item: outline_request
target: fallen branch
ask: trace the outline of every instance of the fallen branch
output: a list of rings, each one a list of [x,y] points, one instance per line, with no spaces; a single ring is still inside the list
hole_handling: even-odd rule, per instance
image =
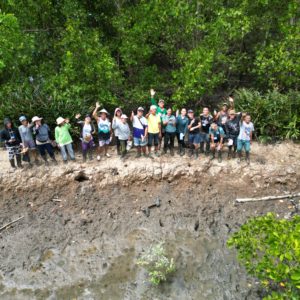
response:
[[[273,200],[284,199],[292,198],[296,197],[300,197],[300,193],[295,193],[297,194],[291,194],[275,196],[269,196],[257,198],[237,198],[236,201],[239,202],[240,202],[263,201]]]
[[[0,233],[2,231],[11,225],[15,223],[24,218],[24,216],[22,216],[17,219],[8,223],[0,228]]]

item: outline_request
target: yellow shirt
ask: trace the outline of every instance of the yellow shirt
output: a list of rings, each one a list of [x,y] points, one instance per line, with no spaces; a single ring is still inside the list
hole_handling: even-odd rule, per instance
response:
[[[148,133],[156,134],[159,133],[159,125],[161,122],[161,117],[158,115],[156,115],[150,114],[148,118]]]

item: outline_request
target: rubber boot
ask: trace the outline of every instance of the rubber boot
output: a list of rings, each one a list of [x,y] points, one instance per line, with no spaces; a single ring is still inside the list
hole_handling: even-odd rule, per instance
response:
[[[198,159],[199,157],[199,149],[195,149],[194,154],[194,159]]]
[[[17,164],[18,168],[23,168],[21,160],[21,155],[16,155]]]
[[[170,155],[173,156],[174,156],[174,149],[172,147],[170,150]]]
[[[238,157],[238,163],[240,163],[242,159],[242,153],[240,150],[238,153],[237,151]]]
[[[204,153],[204,142],[201,142],[200,145],[200,153]]]
[[[44,160],[45,166],[48,166],[49,164],[47,158],[47,156],[46,155],[42,155],[42,159]]]
[[[218,151],[218,162],[221,163],[222,161],[222,152],[220,151]]]
[[[232,148],[230,145],[228,148],[228,157],[226,158],[231,159],[232,157]]]
[[[194,149],[193,148],[189,150],[189,152],[188,156],[191,157],[194,155]]]
[[[11,167],[15,169],[16,168],[15,161],[14,159],[10,159],[9,162],[10,160]]]
[[[85,163],[87,159],[87,153],[85,152],[83,152],[83,162]]]
[[[216,159],[215,158],[215,150],[212,150],[211,153],[210,160]]]
[[[246,152],[246,161],[249,166],[250,163],[250,153],[248,152]]]

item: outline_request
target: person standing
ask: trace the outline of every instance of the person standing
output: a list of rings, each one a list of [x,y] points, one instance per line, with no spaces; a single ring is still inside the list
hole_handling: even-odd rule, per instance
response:
[[[185,155],[185,138],[186,134],[188,131],[188,126],[189,120],[187,116],[186,117],[187,112],[185,108],[182,108],[181,111],[180,116],[179,114],[176,118],[176,129],[178,144],[179,145],[178,154],[181,156]]]
[[[200,131],[201,123],[199,118],[195,117],[194,112],[193,110],[189,110],[188,113],[189,121],[188,125],[189,137],[189,144],[191,148],[190,151],[190,157],[192,157],[194,155],[195,160],[196,159],[199,157],[200,137]]]
[[[155,105],[156,107],[156,114],[160,116],[161,120],[161,124],[163,118],[167,113],[167,111],[165,107],[165,103],[163,99],[159,99],[157,104],[155,97],[156,92],[154,89],[150,89],[151,105]],[[165,130],[164,126],[162,126],[161,131],[161,136],[159,139],[158,151],[159,150],[160,150],[163,137],[164,137]]]
[[[73,141],[69,131],[71,127],[70,122],[69,124],[69,119],[65,119],[61,117],[60,117],[56,119],[57,126],[55,129],[55,139],[60,149],[64,164],[65,163],[67,163],[67,153],[72,161],[75,161],[75,156],[72,144]]]
[[[118,137],[119,133],[119,129],[117,127],[114,131],[115,138],[116,142],[117,154],[120,155],[121,155],[121,144]],[[115,111],[113,121],[114,123],[114,121],[122,123],[121,122],[121,118],[122,112],[121,108],[116,108]]]
[[[155,150],[154,155],[155,153],[155,156],[159,157],[159,152],[158,154],[159,146],[159,138],[160,140],[162,135],[161,132],[161,118],[156,112],[157,109],[155,105],[151,105],[150,109],[150,113],[148,117],[148,154],[150,158],[153,158],[151,151],[152,146],[154,143]]]
[[[8,157],[11,166],[14,170],[16,168],[15,159],[16,159],[18,169],[19,168],[23,168],[21,161],[21,155],[20,150],[21,138],[18,130],[13,124],[10,118],[5,118],[4,121],[4,129],[1,131],[0,136],[0,141],[4,141],[6,149],[7,149]]]
[[[200,116],[201,125],[200,130],[200,152],[203,153],[204,153],[204,143],[205,145],[205,154],[208,155],[209,155],[210,148],[210,144],[209,131],[211,125],[213,121],[213,117],[210,114],[208,107],[204,107],[203,109],[203,113]]]
[[[35,137],[35,141],[40,154],[45,162],[45,165],[48,165],[48,162],[46,152],[48,153],[54,163],[57,164],[57,161],[56,161],[53,147],[51,143],[51,134],[50,129],[48,125],[44,123],[42,125],[42,118],[36,116],[32,118],[33,128],[33,133]]]
[[[97,115],[97,112],[100,107],[100,105],[97,101],[95,109],[93,113],[93,116],[97,122],[98,128],[99,146],[97,151],[98,151],[97,159],[99,162],[101,158],[100,153],[101,155],[103,148],[104,150],[104,154],[106,157],[110,157],[110,155],[108,152],[108,147],[111,141],[112,135],[111,137],[112,132],[111,127],[111,123],[108,118],[108,114],[107,110],[103,109],[100,110],[100,116]]]
[[[240,130],[240,124],[242,116],[242,113],[240,113],[236,114],[235,110],[229,110],[229,117],[225,125],[228,141],[228,158],[235,158],[237,147],[237,140]],[[233,151],[232,153],[232,149],[233,147]]]
[[[124,159],[127,152],[127,143],[130,136],[130,130],[129,126],[127,122],[128,117],[124,114],[122,114],[121,117],[121,122],[120,122],[115,119],[113,120],[112,127],[114,130],[118,129],[118,135],[120,143],[121,149],[121,159]]]
[[[176,133],[176,119],[174,115],[172,115],[172,110],[170,107],[167,111],[167,114],[162,117],[163,123],[165,129],[164,138],[164,152],[166,155],[168,147],[170,150],[171,157],[172,156],[174,156],[174,144]]]
[[[142,157],[141,156],[141,152],[145,157],[146,155],[146,149],[148,133],[148,123],[147,119],[143,116],[144,111],[144,107],[139,107],[137,110],[137,115],[134,115],[134,114],[133,110],[130,118],[133,126],[133,136],[134,146],[137,147],[137,151],[136,158]]]
[[[217,125],[218,124],[214,122],[210,127],[209,131],[211,142],[210,146],[211,152],[211,160],[215,158],[215,152],[217,149],[218,157],[218,161],[221,162],[222,162],[222,151],[224,139],[224,135],[225,135],[224,131],[222,127]]]
[[[88,113],[85,117],[84,121],[80,121],[79,118],[82,116],[78,113],[75,117],[76,121],[77,119],[77,123],[81,128],[81,144],[83,156],[83,162],[86,162],[87,158],[87,154],[88,155],[90,160],[94,159],[93,158],[93,153],[92,155],[93,148],[95,145],[93,137],[93,133],[94,135],[96,133],[94,125],[92,123],[91,117]]]
[[[237,152],[239,156],[239,163],[241,160],[243,147],[245,150],[246,156],[246,160],[247,164],[250,164],[250,149],[252,141],[252,137],[254,130],[254,126],[252,122],[251,121],[251,117],[249,114],[245,115],[240,127],[240,130],[237,142]]]

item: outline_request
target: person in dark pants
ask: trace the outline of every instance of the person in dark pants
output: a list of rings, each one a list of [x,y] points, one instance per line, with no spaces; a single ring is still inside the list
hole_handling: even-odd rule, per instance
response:
[[[57,161],[56,161],[53,147],[51,143],[51,134],[50,129],[48,125],[44,123],[42,125],[42,119],[36,116],[32,118],[32,123],[34,123],[33,129],[33,133],[35,136],[36,140],[36,144],[41,156],[45,162],[45,165],[48,165],[47,155],[46,152],[47,152],[54,163],[57,164]]]
[[[182,108],[181,113],[181,114],[176,117],[176,130],[179,148],[178,150],[178,154],[181,156],[185,155],[185,142],[184,142],[186,134],[188,130],[188,126],[189,120],[187,116],[186,117],[187,112],[185,108]]]
[[[214,121],[211,126],[209,130],[210,137],[211,141],[210,150],[211,148],[211,160],[215,158],[215,153],[217,150],[218,156],[218,161],[221,162],[222,162],[222,152],[224,137],[225,134],[223,129],[220,125],[219,127]]]
[[[195,117],[194,111],[193,110],[189,110],[188,113],[189,121],[188,125],[189,137],[189,145],[191,149],[190,150],[190,157],[192,157],[194,155],[195,160],[196,159],[199,157],[200,137],[200,131],[201,123],[199,118]]]
[[[210,115],[209,111],[210,110],[206,107],[203,108],[203,112],[200,116],[201,125],[200,132],[200,152],[203,153],[204,153],[204,143],[205,145],[205,154],[209,156],[210,146],[209,129],[213,121],[213,117]]]
[[[174,115],[172,115],[172,110],[170,107],[167,111],[167,115],[165,115],[162,117],[164,128],[165,133],[164,138],[164,152],[166,155],[168,147],[170,150],[171,157],[172,156],[174,156],[174,144],[176,133],[176,119]]]
[[[0,138],[1,141],[4,141],[7,151],[10,164],[13,169],[17,168],[16,167],[15,160],[16,158],[17,166],[22,169],[21,156],[20,148],[21,146],[21,138],[19,132],[19,131],[13,124],[10,118],[5,118],[4,121],[4,126],[5,128],[1,131]]]
[[[230,110],[229,113],[229,118],[226,123],[225,125],[228,141],[228,159],[233,158],[235,158],[237,149],[237,140],[239,135],[240,129],[240,124],[242,116],[242,113],[240,113],[236,114],[235,110]],[[232,153],[232,149],[233,147],[233,151]]]

